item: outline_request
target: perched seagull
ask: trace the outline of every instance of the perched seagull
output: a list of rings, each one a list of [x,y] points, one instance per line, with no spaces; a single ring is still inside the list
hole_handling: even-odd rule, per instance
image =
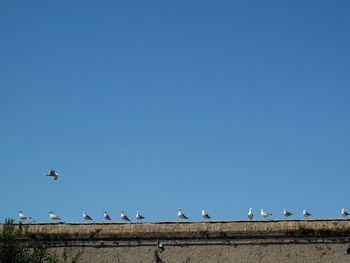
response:
[[[286,210],[288,209],[284,209],[283,213],[285,217],[290,217],[288,216],[294,215],[290,212]]]
[[[131,222],[131,221],[124,212],[125,211],[121,211],[121,212],[120,216],[122,220],[128,221]]]
[[[346,211],[345,210],[343,207],[341,211],[342,216],[344,216],[345,217],[349,215],[350,214]]]
[[[313,214],[311,214],[305,210],[303,210],[303,215],[305,218],[310,216]]]
[[[92,220],[93,220],[84,210],[83,215],[83,219],[87,221]]]
[[[22,220],[32,219],[32,217],[29,217],[24,215],[22,210],[17,211],[19,212],[19,218]]]
[[[203,218],[206,219],[210,219],[211,217],[206,213],[204,209],[201,211],[201,213]]]
[[[51,211],[50,210],[49,215],[52,220],[61,220],[61,218],[55,214]]]
[[[265,212],[261,207],[260,212],[262,213],[260,213],[262,217],[266,218],[270,216],[272,216],[272,214]]]
[[[55,180],[57,180],[58,176],[61,176],[54,171],[56,170],[50,170],[49,172],[44,175],[46,176],[50,176]]]
[[[178,217],[182,219],[188,219],[188,217],[184,216],[186,215],[182,213],[181,208],[178,208]]]
[[[139,212],[140,211],[137,211],[136,216],[135,216],[137,220],[141,220],[145,218],[145,217],[142,216]]]
[[[253,216],[252,208],[249,208],[249,211],[247,215],[249,219],[253,219],[254,215]]]
[[[107,212],[105,211],[103,216],[104,216],[105,221],[106,220],[109,220],[110,222],[111,219]]]

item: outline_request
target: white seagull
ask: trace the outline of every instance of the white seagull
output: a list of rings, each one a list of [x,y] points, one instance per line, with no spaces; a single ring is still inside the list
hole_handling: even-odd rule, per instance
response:
[[[303,215],[305,218],[310,216],[313,215],[308,212],[309,211],[303,210],[303,211]]]
[[[284,209],[283,213],[285,217],[290,217],[288,216],[294,215],[286,209]]]
[[[253,219],[254,215],[252,211],[252,208],[249,208],[249,211],[247,215],[249,219]]]
[[[50,210],[49,215],[52,220],[61,220],[61,218],[55,214],[51,211]]]
[[[341,212],[342,216],[346,217],[347,216],[350,214],[343,208],[342,208]]]
[[[105,220],[109,220],[110,222],[111,219],[107,212],[105,211],[103,215],[103,216]]]
[[[32,217],[26,216],[24,215],[22,210],[17,211],[19,212],[19,218],[22,220],[32,219]]]
[[[125,211],[121,211],[121,212],[120,216],[122,220],[131,222],[131,221],[124,212]]]
[[[184,216],[186,215],[182,213],[181,208],[178,208],[178,217],[182,219],[188,219],[188,217]]]
[[[50,170],[49,172],[44,175],[47,176],[51,176],[54,180],[58,180],[57,179],[60,175],[55,172],[55,170]]]
[[[209,213],[206,213],[204,209],[201,211],[202,217],[202,218],[206,219],[210,219],[211,217],[207,214]]]
[[[83,215],[83,219],[87,221],[92,220],[93,220],[84,210]]]
[[[260,213],[262,217],[266,218],[272,216],[272,214],[270,213],[265,212],[261,207],[260,212],[262,213]]]
[[[145,218],[145,217],[142,216],[139,211],[137,211],[136,216],[135,216],[137,220],[141,220]]]

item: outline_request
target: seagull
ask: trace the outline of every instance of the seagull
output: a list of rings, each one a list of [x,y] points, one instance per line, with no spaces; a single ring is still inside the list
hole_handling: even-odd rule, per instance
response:
[[[105,211],[103,216],[104,216],[105,221],[106,220],[109,220],[110,222],[111,219],[107,212]]]
[[[51,211],[50,210],[49,215],[52,220],[61,220],[61,218],[55,214]]]
[[[32,219],[32,217],[29,217],[24,215],[22,210],[17,211],[19,212],[19,218],[22,220]]]
[[[54,171],[56,170],[50,170],[49,172],[44,175],[46,176],[50,176],[55,180],[57,180],[58,176],[61,176]]]
[[[188,219],[188,217],[187,217],[182,213],[181,208],[178,208],[178,217],[182,219]]]
[[[121,210],[121,212],[120,216],[122,220],[128,221],[131,222],[131,221],[126,215],[123,210],[122,212]]]
[[[254,215],[253,216],[252,208],[249,208],[249,211],[247,215],[249,219],[253,219]]]
[[[92,220],[93,220],[84,210],[83,215],[83,219],[87,221]]]
[[[305,218],[310,216],[313,214],[311,214],[305,210],[303,210],[303,215]]]
[[[206,219],[210,219],[211,217],[206,213],[204,209],[201,211],[201,213],[203,218]]]
[[[164,247],[163,243],[162,243],[158,240],[157,241],[158,250],[159,248],[160,252],[163,252],[164,251]]]
[[[261,207],[260,212],[261,210],[261,216],[265,218],[270,217],[268,216],[272,216],[272,214],[270,213],[265,212]]]
[[[347,216],[350,214],[346,211],[345,210],[343,207],[341,212],[342,216],[346,217]]]
[[[283,213],[285,217],[290,217],[288,216],[294,215],[290,212],[286,210],[288,209],[284,209]]]
[[[145,218],[145,217],[142,216],[139,212],[140,211],[137,211],[136,216],[135,216],[137,220],[141,220]]]

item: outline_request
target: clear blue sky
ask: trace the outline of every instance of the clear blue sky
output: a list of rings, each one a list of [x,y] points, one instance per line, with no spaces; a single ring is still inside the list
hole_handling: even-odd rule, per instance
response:
[[[0,6],[0,163],[1,189],[0,222],[6,217],[17,217],[17,210],[21,209],[39,221],[48,221],[48,211],[53,210],[66,221],[81,221],[83,210],[100,221],[105,209],[115,219],[123,209],[131,218],[138,209],[151,221],[177,220],[177,208],[181,207],[191,220],[200,220],[200,210],[204,208],[216,219],[244,219],[250,206],[257,215],[259,208],[263,208],[280,218],[285,207],[301,217],[301,209],[309,209],[317,218],[339,217],[341,207],[350,210],[349,194],[350,176],[350,33],[350,1],[151,1],[1,1]],[[41,175],[53,168],[63,176],[56,181]]]

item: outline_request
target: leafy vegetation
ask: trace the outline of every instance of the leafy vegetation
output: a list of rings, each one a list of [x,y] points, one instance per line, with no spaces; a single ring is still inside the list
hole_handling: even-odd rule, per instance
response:
[[[64,250],[63,254],[60,256],[50,250],[50,247],[42,242],[28,238],[27,231],[27,227],[22,225],[21,223],[17,224],[13,224],[14,221],[11,219],[6,219],[3,229],[2,233],[0,233],[0,263],[77,263],[81,255],[81,252],[79,252],[70,259],[69,258],[66,250]]]

